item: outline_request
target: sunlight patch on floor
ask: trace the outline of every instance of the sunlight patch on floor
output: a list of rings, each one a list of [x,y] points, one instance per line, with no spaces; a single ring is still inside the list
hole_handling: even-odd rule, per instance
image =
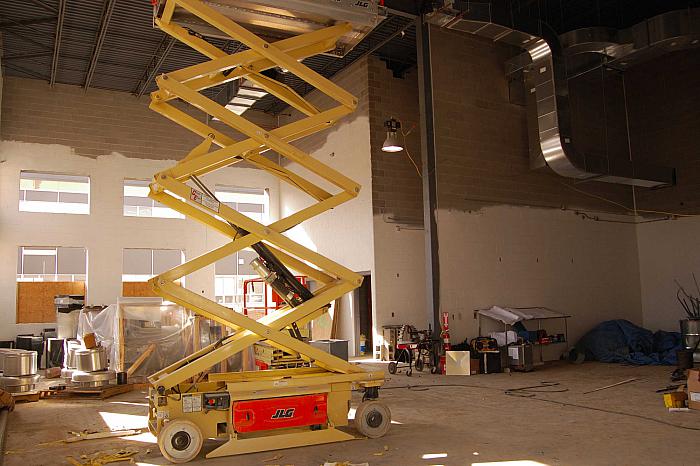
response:
[[[142,429],[147,427],[148,419],[147,415],[137,415],[99,411],[99,413],[110,430]]]
[[[472,463],[472,466],[549,466],[551,465],[530,460],[511,460],[507,461],[486,462],[476,463]]]
[[[137,402],[117,401],[111,401],[110,404],[118,404],[127,405],[140,406],[147,407],[149,406],[147,402]]]
[[[142,443],[146,443],[157,444],[157,438],[149,432],[143,432],[145,433],[130,436],[120,437],[120,439],[130,441]]]

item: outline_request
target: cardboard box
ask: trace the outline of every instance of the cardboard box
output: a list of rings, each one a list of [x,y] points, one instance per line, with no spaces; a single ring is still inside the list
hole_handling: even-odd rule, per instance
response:
[[[97,347],[97,342],[96,337],[94,333],[88,333],[83,335],[83,340],[84,344],[87,349],[92,349]]]
[[[471,375],[474,375],[479,374],[480,363],[479,359],[470,359],[470,367]]]
[[[446,375],[471,375],[470,362],[470,351],[446,351]]]
[[[690,369],[688,372],[687,388],[688,392],[688,407],[692,409],[700,410],[700,369]]]

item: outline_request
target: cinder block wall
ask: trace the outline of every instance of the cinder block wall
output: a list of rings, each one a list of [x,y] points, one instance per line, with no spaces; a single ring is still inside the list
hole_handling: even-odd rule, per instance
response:
[[[529,166],[525,108],[510,103],[503,63],[514,51],[476,37],[452,31],[432,29],[437,148],[438,206],[442,308],[456,320],[456,339],[477,335],[471,310],[494,304],[518,306],[543,305],[575,315],[570,328],[573,340],[601,320],[624,317],[639,324],[644,321],[653,328],[677,328],[676,314],[669,315],[671,291],[667,285],[658,297],[659,281],[670,281],[674,262],[687,274],[700,262],[688,236],[698,235],[698,219],[636,225],[628,222],[645,219],[629,215],[635,201],[631,187],[592,182],[575,185],[548,170],[532,171]],[[636,189],[637,208],[676,209],[672,212],[694,213],[700,194],[697,190],[698,142],[691,129],[698,126],[697,54],[665,57],[649,69],[642,67],[626,75],[633,157],[659,163],[675,161],[680,173],[678,187],[657,191]],[[386,214],[396,217],[420,216],[420,180],[414,176],[404,155],[381,154],[382,121],[392,115],[410,122],[418,113],[417,80],[409,74],[405,80],[394,79],[379,60],[370,61],[370,109],[372,144],[376,251],[384,241],[401,258],[388,266],[398,310],[390,323],[409,321],[424,326],[424,312],[400,297],[407,292],[413,299],[424,283],[422,233],[412,236],[387,222]],[[579,138],[592,149],[600,135],[600,120],[578,131]],[[419,139],[407,144],[418,161]],[[619,137],[619,115],[611,111],[610,118]],[[587,119],[583,100],[576,118]],[[605,221],[584,220],[576,211]],[[606,150],[626,149],[625,141]],[[664,269],[662,278],[653,274]]]
[[[653,191],[636,190],[637,208],[689,215],[700,214],[700,78],[700,50],[670,54],[630,71],[626,76],[629,104],[632,150],[633,159],[674,166],[677,170],[677,186]],[[700,279],[700,215],[669,221],[643,223],[637,226],[640,255],[640,269],[644,323],[649,327],[678,331],[678,320],[686,316],[676,299],[676,279],[688,290],[698,293],[692,278],[692,272]]]
[[[94,89],[86,91],[82,87],[57,84],[52,90],[45,81],[13,77],[5,77],[0,139],[43,144],[59,144],[72,147],[77,155],[92,157],[117,152],[127,157],[133,158],[178,160],[188,152],[203,139],[148,108],[150,99],[147,95],[139,99],[128,93]],[[251,112],[246,117],[267,128],[271,128],[277,123],[273,117],[259,112]],[[204,122],[205,114],[188,106],[174,104]],[[239,137],[236,132],[216,122],[216,128]]]
[[[562,208],[582,208],[619,213],[618,209],[594,196],[603,196],[615,202],[631,200],[629,187],[599,184],[585,185],[592,196],[565,187],[566,180],[546,171],[530,171],[525,108],[510,103],[503,64],[513,51],[468,35],[437,29],[432,30],[437,151],[439,256],[440,260],[442,310],[451,313],[453,341],[476,336],[477,326],[472,310],[497,304],[513,306],[546,306],[575,315],[569,327],[573,341],[594,324],[608,318],[626,318],[641,324],[638,260],[634,225],[585,221]],[[380,79],[370,79],[370,111],[372,143],[376,251],[388,250],[379,246],[384,241],[395,255],[387,267],[396,306],[376,313],[386,316],[386,323],[410,322],[425,328],[425,275],[422,231],[406,231],[387,222],[387,214],[400,218],[422,216],[420,179],[404,154],[381,154],[382,120],[393,114],[412,125],[418,114],[418,92],[416,75],[397,80],[375,59],[373,69]],[[420,164],[418,132],[407,145]],[[552,334],[562,330],[552,325]],[[406,293],[414,302],[402,298]]]

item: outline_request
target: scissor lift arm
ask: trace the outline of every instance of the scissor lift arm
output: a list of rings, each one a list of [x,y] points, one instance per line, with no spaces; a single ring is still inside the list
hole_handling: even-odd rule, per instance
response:
[[[352,33],[352,24],[340,23],[271,43],[258,36],[200,0],[164,0],[157,6],[155,22],[160,29],[208,57],[208,61],[157,77],[158,90],[152,93],[150,108],[202,137],[203,141],[176,165],[155,175],[149,194],[153,199],[229,237],[229,242],[151,279],[151,285],[159,295],[234,330],[232,334],[150,376],[149,429],[156,435],[163,456],[174,462],[187,462],[198,455],[204,438],[220,437],[228,441],[206,456],[211,457],[354,439],[354,435],[337,428],[347,425],[351,389],[364,389],[365,395],[354,419],[360,433],[373,437],[384,435],[390,423],[390,411],[376,399],[384,378],[383,372],[370,372],[301,341],[295,328],[327,311],[329,304],[360,285],[363,277],[286,237],[284,232],[305,221],[356,197],[361,189],[357,183],[291,144],[295,140],[329,127],[356,108],[358,99],[300,62],[306,57],[334,50],[340,39]],[[284,298],[288,306],[256,321],[176,284],[178,279],[245,248],[252,248],[260,256],[257,265],[273,288]],[[269,225],[260,224],[217,200],[201,179],[204,175],[244,160],[308,194],[315,203]],[[304,115],[302,119],[273,130],[264,129],[199,92],[244,77],[288,103]],[[219,362],[261,341],[300,355],[314,364],[310,368],[213,374],[200,382],[201,374]],[[336,101],[336,106],[322,111],[284,84],[271,79],[260,73],[274,66],[286,69]],[[172,16],[183,12],[234,40],[246,45],[249,49],[231,55],[212,45],[201,35],[174,22]],[[334,194],[261,154],[271,149],[334,186]],[[176,98],[202,111],[248,138],[238,141],[172,104]],[[312,293],[298,283],[290,269],[316,280],[322,286]]]

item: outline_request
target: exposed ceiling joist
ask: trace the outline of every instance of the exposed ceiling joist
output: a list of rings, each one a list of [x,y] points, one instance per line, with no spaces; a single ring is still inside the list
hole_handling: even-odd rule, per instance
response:
[[[173,48],[176,42],[175,38],[168,35],[164,35],[139,81],[136,86],[133,92],[139,98],[143,95],[150,85],[153,80],[160,70],[167,57]]]
[[[43,43],[37,41],[32,38],[13,30],[9,29],[3,32],[14,36],[22,40],[27,43],[30,43],[41,48],[45,50],[51,51],[52,49],[51,47]]]
[[[59,9],[54,40],[54,47],[52,57],[52,64],[50,76],[50,85],[53,86],[55,85],[60,53],[61,40],[67,0],[59,0]]]
[[[18,20],[2,21],[0,23],[0,30],[12,27],[19,26],[24,26],[40,24],[51,23],[55,21],[57,17],[55,16],[47,16],[43,17]]]
[[[3,62],[3,66],[9,69],[11,69],[19,72],[31,77],[43,80],[48,80],[48,77],[39,73],[27,69],[12,63],[7,63]]]
[[[55,14],[58,14],[58,10],[42,1],[43,0],[29,0],[33,3],[48,11],[49,11]]]
[[[113,12],[117,0],[105,0],[101,23],[95,42],[85,80],[84,87],[86,91],[89,89],[99,58]]]

